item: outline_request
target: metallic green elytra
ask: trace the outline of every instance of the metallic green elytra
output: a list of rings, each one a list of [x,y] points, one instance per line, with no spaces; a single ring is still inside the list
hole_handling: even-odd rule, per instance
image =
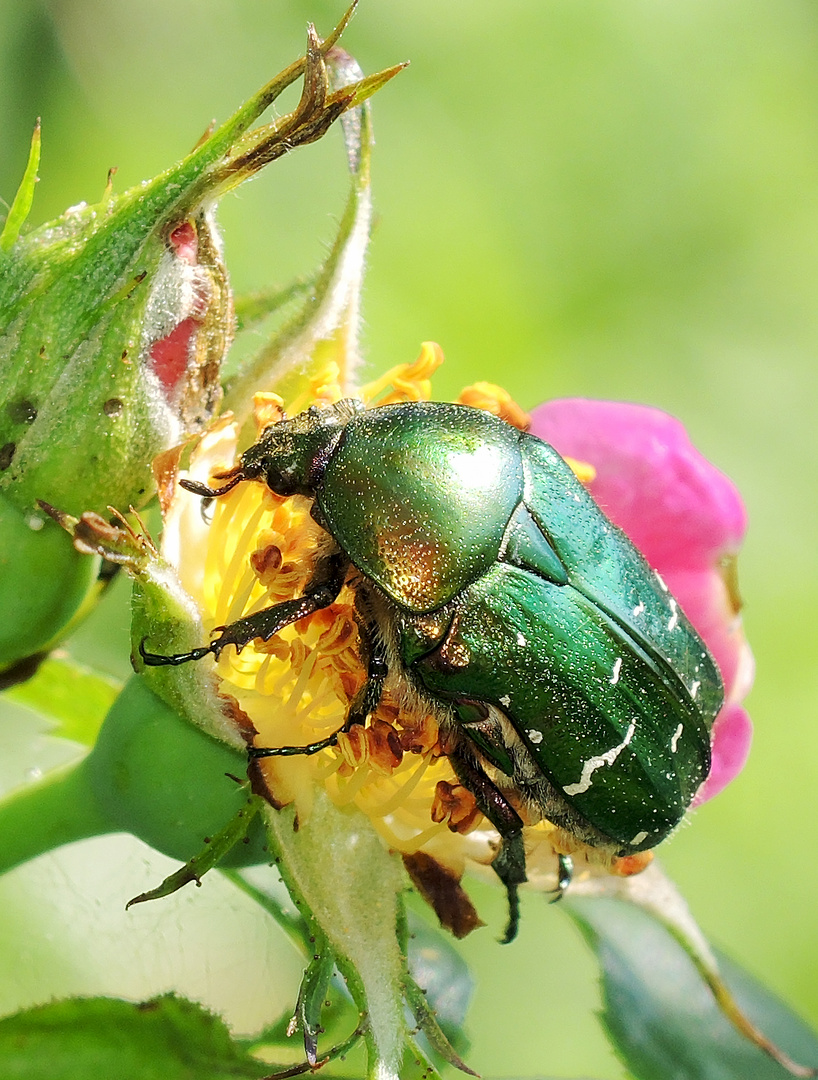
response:
[[[677,826],[710,768],[710,731],[724,695],[718,668],[671,593],[622,532],[609,521],[554,448],[483,411],[453,404],[404,403],[365,410],[360,402],[347,399],[330,408],[314,408],[268,427],[217,489],[182,481],[190,491],[212,498],[243,480],[261,480],[279,495],[302,494],[314,499],[313,515],[335,542],[303,595],[227,626],[210,646],[172,657],[142,652],[147,664],[181,663],[278,633],[283,627],[334,601],[353,567],[367,681],[352,703],[345,726],[367,722],[387,679],[405,679],[451,735],[453,768],[504,840],[493,865],[509,891],[512,913],[507,939],[516,931],[516,886],[526,878],[521,821],[544,816],[590,845],[623,856],[653,848]],[[312,746],[252,750],[252,757],[314,752],[335,742],[337,734]]]

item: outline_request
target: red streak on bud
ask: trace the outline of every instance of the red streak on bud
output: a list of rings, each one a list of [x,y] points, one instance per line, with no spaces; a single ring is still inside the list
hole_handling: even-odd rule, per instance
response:
[[[169,241],[179,259],[192,265],[196,264],[198,256],[198,235],[191,221],[183,221],[169,233]]]
[[[169,395],[174,391],[187,369],[191,338],[200,323],[195,318],[189,317],[178,324],[172,332],[164,338],[154,343],[151,349],[151,365],[154,372]]]

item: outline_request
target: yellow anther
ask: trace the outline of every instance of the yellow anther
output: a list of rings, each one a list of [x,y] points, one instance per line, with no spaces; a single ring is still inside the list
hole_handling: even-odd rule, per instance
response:
[[[482,409],[489,412],[521,430],[526,431],[530,428],[531,418],[511,397],[507,391],[498,385],[489,382],[481,381],[466,387],[461,393],[458,399],[459,403]]]
[[[283,415],[283,401],[280,396],[272,392],[256,392],[253,397],[253,414],[259,432],[282,419]]]

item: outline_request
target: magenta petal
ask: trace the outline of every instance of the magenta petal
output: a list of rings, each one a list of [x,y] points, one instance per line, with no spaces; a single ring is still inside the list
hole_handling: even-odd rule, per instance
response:
[[[610,518],[626,532],[652,565],[664,572],[713,566],[717,557],[737,551],[746,528],[746,512],[734,484],[693,447],[681,422],[659,410],[634,404],[577,399],[560,399],[543,404],[532,412],[532,432],[553,445],[559,453],[592,464],[597,474],[589,489]]]
[[[728,704],[722,710],[715,722],[712,734],[712,766],[709,776],[697,793],[693,805],[698,806],[712,798],[724,789],[741,771],[748,757],[752,740],[752,723],[745,709],[737,704]]]

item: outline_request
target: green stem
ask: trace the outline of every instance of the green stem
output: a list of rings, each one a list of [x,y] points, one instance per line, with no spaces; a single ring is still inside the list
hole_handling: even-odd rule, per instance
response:
[[[83,761],[66,769],[53,772],[40,781],[19,789],[0,802],[0,874],[18,865],[70,842],[114,831],[114,825],[101,813],[90,789]]]

